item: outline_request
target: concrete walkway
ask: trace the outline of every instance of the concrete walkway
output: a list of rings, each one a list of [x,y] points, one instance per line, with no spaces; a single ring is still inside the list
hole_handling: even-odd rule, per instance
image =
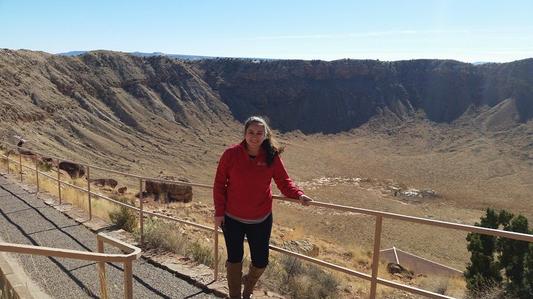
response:
[[[96,252],[96,235],[83,225],[64,215],[52,207],[47,205],[33,193],[27,192],[11,180],[4,174],[0,174],[0,238],[5,242]],[[96,263],[71,259],[9,254],[40,289],[54,298],[99,298],[99,288]],[[142,258],[133,263],[133,292],[134,298],[218,298],[212,294],[206,294],[208,290],[197,287],[177,277],[173,274],[149,263]],[[122,264],[108,264],[106,268],[108,292],[109,298],[123,298],[123,275]],[[106,246],[106,252],[116,252]]]

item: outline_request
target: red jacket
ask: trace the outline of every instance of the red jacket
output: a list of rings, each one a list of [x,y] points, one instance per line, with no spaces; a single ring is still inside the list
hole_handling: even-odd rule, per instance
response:
[[[266,161],[266,154],[262,148],[255,159],[251,159],[248,154],[243,142],[240,144],[234,145],[225,150],[219,162],[214,182],[213,194],[215,209],[215,216],[223,216],[226,212],[238,218],[252,220],[261,218],[272,212],[272,203],[271,180],[273,178],[277,186],[284,195],[290,198],[297,198],[304,193],[291,181],[280,158],[277,154],[271,166],[267,166]]]

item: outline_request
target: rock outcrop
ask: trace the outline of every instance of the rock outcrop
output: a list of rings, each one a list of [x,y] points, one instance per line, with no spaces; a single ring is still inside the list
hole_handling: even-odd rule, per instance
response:
[[[187,203],[192,201],[193,195],[192,187],[187,185],[181,185],[178,183],[172,183],[153,181],[147,180],[145,183],[145,190],[148,195],[154,195],[156,201],[161,199],[165,202],[183,202]],[[169,180],[176,180],[172,177],[167,176],[162,179]],[[179,181],[188,182],[186,179],[178,179]]]
[[[68,175],[72,178],[79,178],[84,176],[85,174],[85,167],[82,165],[70,162],[62,161],[59,164],[59,169],[63,170],[68,173]]]

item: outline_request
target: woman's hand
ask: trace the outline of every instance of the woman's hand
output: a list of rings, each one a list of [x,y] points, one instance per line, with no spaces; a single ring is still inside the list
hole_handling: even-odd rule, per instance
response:
[[[214,219],[214,221],[216,225],[216,227],[222,227],[222,226],[224,222],[224,216],[215,216]]]
[[[313,199],[303,194],[301,196],[300,194],[299,200],[301,204],[305,206],[309,206],[311,204],[309,203],[313,201]]]

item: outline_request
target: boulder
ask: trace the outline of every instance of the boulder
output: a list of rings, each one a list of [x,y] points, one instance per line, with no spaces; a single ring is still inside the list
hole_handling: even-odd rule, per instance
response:
[[[402,278],[406,278],[411,279],[414,277],[414,273],[401,265],[396,263],[388,263],[387,266],[387,271],[395,276]]]
[[[36,154],[31,151],[27,149],[19,148],[17,149],[19,154],[27,156],[36,156],[34,155]]]
[[[79,164],[63,161],[59,163],[59,169],[63,170],[67,172],[71,178],[76,178],[83,177],[85,174],[85,167]]]
[[[95,185],[101,187],[108,186],[114,189],[118,184],[118,182],[114,179],[90,179],[89,181]]]
[[[291,240],[287,241],[284,241],[281,247],[288,250],[302,254],[312,257],[317,257],[319,254],[319,247],[314,244],[313,244],[308,240]]]
[[[177,183],[166,183],[154,181],[147,180],[145,183],[145,189],[148,194],[152,194],[155,196],[155,200],[159,200],[162,196],[164,202],[191,202],[193,194],[192,190],[192,186],[184,185]],[[169,180],[175,180],[175,178],[167,176],[162,179]],[[185,179],[177,179],[183,182],[189,182]]]

